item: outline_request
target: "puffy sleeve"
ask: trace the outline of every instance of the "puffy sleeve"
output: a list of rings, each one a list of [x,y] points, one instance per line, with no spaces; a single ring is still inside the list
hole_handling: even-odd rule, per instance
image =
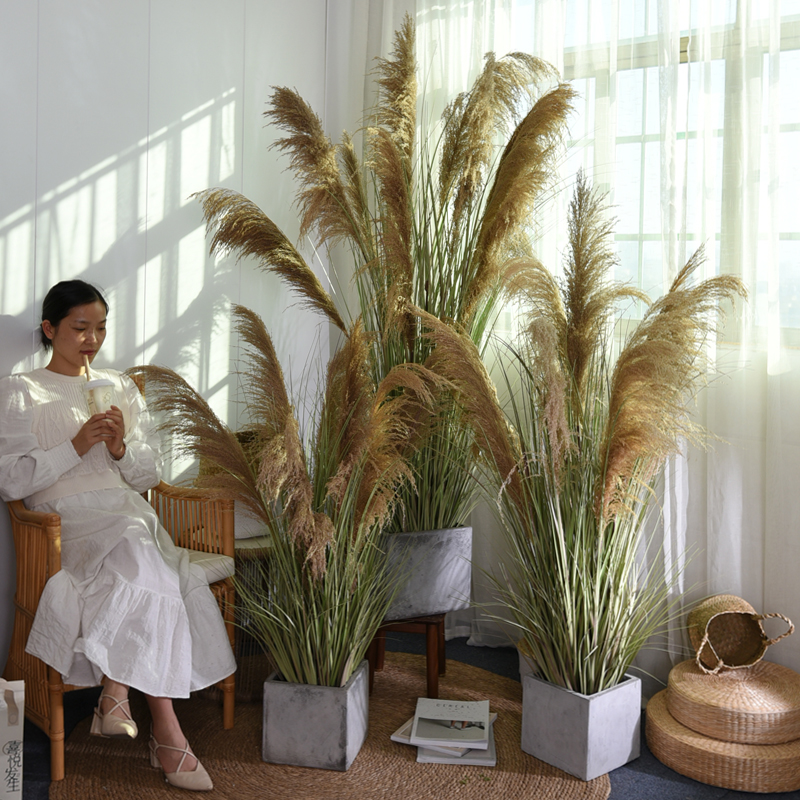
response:
[[[32,431],[33,405],[27,382],[20,376],[14,375],[0,380],[0,497],[6,501],[20,499],[51,486],[66,472],[80,463],[81,459],[69,439],[48,450],[42,449],[37,438]]]
[[[126,451],[122,458],[114,463],[125,481],[137,492],[143,492],[159,483],[161,472],[160,443],[157,432],[146,407],[145,401],[138,388],[126,375],[120,375],[126,406],[126,426],[125,439]]]

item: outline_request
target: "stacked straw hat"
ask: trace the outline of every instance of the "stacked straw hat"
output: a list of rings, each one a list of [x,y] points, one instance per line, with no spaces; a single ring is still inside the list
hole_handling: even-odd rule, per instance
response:
[[[746,601],[732,595],[717,595],[698,604],[688,615],[688,630],[697,658],[680,663],[671,670],[667,689],[654,696],[648,703],[646,733],[649,748],[658,759],[677,772],[703,783],[742,792],[786,792],[800,789],[800,675],[789,668],[762,660],[767,648],[793,632],[794,625],[781,614],[758,615]],[[787,622],[788,630],[774,639],[768,639],[761,622],[771,616]]]

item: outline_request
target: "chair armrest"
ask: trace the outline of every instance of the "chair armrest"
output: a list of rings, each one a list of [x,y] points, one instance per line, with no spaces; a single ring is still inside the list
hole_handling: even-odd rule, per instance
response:
[[[51,512],[36,512],[28,510],[20,499],[7,503],[14,541],[16,557],[16,603],[22,608],[31,613],[35,612],[41,594],[48,579],[61,569],[61,520],[59,515]]]
[[[185,487],[176,487],[161,481],[157,486],[149,490],[147,498],[156,511],[162,524],[177,546],[234,557],[234,502],[232,498],[207,490]]]

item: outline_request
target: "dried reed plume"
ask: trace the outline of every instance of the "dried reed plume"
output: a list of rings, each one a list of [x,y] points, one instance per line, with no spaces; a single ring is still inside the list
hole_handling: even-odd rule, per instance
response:
[[[445,378],[456,391],[456,400],[464,410],[484,455],[512,495],[519,495],[519,479],[518,470],[521,454],[517,437],[509,427],[498,402],[494,386],[475,345],[467,334],[416,307],[409,310],[422,321],[425,337],[435,345],[426,365],[429,369]]]
[[[337,503],[342,501],[354,468],[362,458],[366,448],[372,391],[371,375],[369,369],[369,341],[361,323],[358,319],[351,329],[347,338],[328,363],[325,395],[321,422],[318,429],[318,452],[327,451],[332,462],[338,465],[327,484],[328,495],[334,498]]]
[[[568,336],[566,312],[562,298],[561,288],[553,275],[537,258],[515,258],[506,265],[504,280],[506,297],[521,310],[524,329],[529,329],[535,320],[541,320],[552,330],[559,349],[559,357],[565,361],[567,356],[565,346]]]
[[[274,87],[269,109],[263,114],[278,127],[288,132],[289,136],[277,140],[274,146],[291,154],[291,165],[301,185],[297,200],[301,215],[300,238],[304,237],[313,230],[317,231],[321,243],[333,244],[341,240],[361,241],[359,223],[363,217],[363,209],[351,207],[351,201],[360,199],[358,194],[348,190],[342,179],[337,158],[337,149],[324,133],[320,119],[297,92],[283,87]]]
[[[607,416],[600,452],[605,460],[602,488],[598,493],[598,510],[606,518],[618,512],[627,502],[627,489],[633,477],[642,472],[646,481],[668,456],[678,452],[678,441],[682,436],[693,442],[702,441],[702,429],[688,416],[690,402],[704,383],[706,371],[705,349],[709,335],[716,330],[717,315],[724,300],[733,302],[738,295],[746,298],[746,291],[740,279],[730,275],[722,275],[692,284],[692,278],[705,259],[702,246],[693,255],[674,280],[668,292],[648,309],[642,321],[627,341],[617,360],[611,377]]]
[[[382,258],[380,264],[383,275],[378,278],[384,286],[397,289],[397,294],[407,298],[411,296],[414,274],[414,266],[412,250],[412,205],[409,193],[410,187],[408,177],[403,168],[401,160],[402,153],[387,131],[379,128],[370,130],[372,145],[372,165],[378,182],[383,214],[381,230]],[[389,300],[386,311],[391,310],[392,305]]]
[[[416,125],[417,85],[414,49],[415,43],[415,29],[410,16],[406,14],[400,29],[395,35],[392,59],[378,59],[378,84],[380,88],[380,94],[375,116],[377,125],[387,131],[402,153],[402,165],[409,177],[412,171]]]
[[[243,387],[251,422],[249,429],[255,437],[254,449],[258,463],[257,485],[267,503],[280,506],[287,519],[289,536],[305,553],[313,577],[319,578],[325,572],[325,549],[333,539],[333,527],[329,518],[313,509],[314,491],[308,472],[298,424],[286,390],[282,369],[276,355],[272,341],[260,317],[245,307],[236,305],[233,310],[238,332],[244,344],[247,367],[242,373]]]
[[[539,371],[538,388],[541,393],[541,409],[552,472],[557,486],[562,481],[567,456],[574,452],[576,448],[569,422],[577,418],[576,414],[570,414],[569,403],[568,378],[563,369],[562,350],[558,338],[559,328],[548,325],[547,318],[537,318],[530,323],[526,331],[528,346],[534,349],[526,352],[526,364],[536,364]]]
[[[212,254],[236,250],[238,260],[250,255],[257,258],[261,269],[274,273],[286,281],[289,286],[300,295],[305,305],[326,315],[331,322],[345,333],[347,328],[332,300],[306,262],[276,225],[253,203],[242,195],[232,190],[219,188],[204,191],[196,195],[201,201],[208,230],[215,229],[210,248]]]
[[[565,120],[571,111],[575,92],[569,84],[561,84],[540,98],[513,133],[500,159],[481,221],[474,259],[473,275],[465,303],[465,313],[467,317],[478,304],[484,294],[497,280],[507,259],[506,245],[522,227],[529,224],[535,201],[550,182],[557,157]]]
[[[488,53],[483,71],[470,90],[460,94],[448,105],[443,114],[443,140],[439,173],[439,202],[443,207],[452,201],[452,226],[451,243],[458,240],[463,218],[477,200],[490,170],[498,135],[507,136],[518,116],[523,93],[532,98],[541,81],[557,78],[557,73],[548,63],[527,54],[513,53],[498,61],[493,53]]]
[[[579,396],[584,396],[586,372],[592,358],[606,342],[608,326],[620,301],[630,299],[649,300],[645,294],[631,286],[609,281],[608,277],[618,260],[611,243],[615,220],[606,214],[605,202],[606,196],[593,190],[586,179],[583,171],[579,171],[568,217],[569,247],[565,268],[564,302],[566,318],[566,336],[565,349],[573,386]]]
[[[573,407],[571,417],[574,422],[580,419],[582,402],[586,395],[587,371],[606,345],[610,326],[619,303],[624,300],[636,299],[649,303],[647,296],[636,288],[609,280],[609,274],[618,261],[611,244],[614,220],[606,214],[605,195],[592,190],[583,172],[579,171],[569,210],[568,223],[569,245],[567,252],[563,285],[536,259],[516,259],[509,263],[505,279],[508,297],[521,305],[528,344],[533,349],[550,354],[560,362],[561,377],[545,378],[545,386],[553,380],[564,384]],[[549,354],[545,360],[552,365]],[[557,394],[563,390],[553,387]]]
[[[217,490],[235,498],[258,517],[267,522],[271,514],[257,485],[257,471],[236,436],[216,415],[205,400],[181,377],[170,369],[154,366],[137,366],[126,371],[135,380],[144,382],[150,409],[162,419],[158,428],[172,438],[176,453],[191,456],[215,467],[213,478],[198,477],[198,485]]]
[[[436,394],[444,385],[444,380],[421,365],[407,364],[396,366],[375,388],[369,369],[369,338],[358,321],[353,327],[347,341],[329,363],[326,395],[319,432],[320,440],[332,442],[332,447],[317,446],[318,454],[326,449],[334,455],[331,460],[339,466],[326,484],[327,496],[337,503],[342,502],[351,481],[357,476],[359,487],[355,502],[355,519],[367,527],[384,528],[397,500],[397,487],[405,482],[414,483],[407,461],[409,442],[413,440],[419,428],[427,422]]]

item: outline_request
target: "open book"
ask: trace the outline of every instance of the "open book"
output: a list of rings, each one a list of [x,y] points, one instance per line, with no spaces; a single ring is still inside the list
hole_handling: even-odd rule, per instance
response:
[[[447,756],[453,759],[457,758],[471,752],[471,748],[459,746],[439,746],[434,745],[424,748],[425,750]],[[391,735],[391,740],[402,744],[411,745],[410,738],[414,720],[412,716]],[[489,749],[492,749],[492,744],[493,736],[491,731],[493,724],[497,718],[497,712],[490,712],[490,724]]]
[[[422,747],[461,747],[486,750],[489,746],[490,713],[488,700],[470,702],[424,698],[419,698],[408,743]]]
[[[488,737],[489,743],[487,749],[468,749],[463,754],[444,753],[450,748],[440,747],[418,747],[417,754],[417,763],[426,763],[458,764],[494,767],[497,761],[494,732],[493,719],[490,723]]]

